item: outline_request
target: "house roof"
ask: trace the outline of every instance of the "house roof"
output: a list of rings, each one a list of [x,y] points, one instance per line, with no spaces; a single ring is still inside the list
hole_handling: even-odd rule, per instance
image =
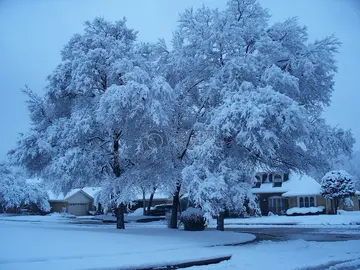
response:
[[[295,173],[297,172],[291,172],[287,181],[283,182],[281,187],[273,187],[273,183],[262,183],[259,188],[251,188],[251,192],[256,194],[275,193],[284,193],[281,195],[287,197],[291,196],[310,195],[320,195],[320,191],[321,187],[319,183],[313,178],[305,174]]]
[[[67,194],[63,194],[63,193],[56,194],[50,190],[48,192],[50,202],[51,201],[65,201],[69,199],[72,196],[79,192],[83,192],[90,197],[94,199],[96,197],[97,193],[101,191],[101,187],[85,187],[81,189],[79,188],[78,188],[70,190]],[[159,192],[155,192],[154,199],[167,199],[173,197],[170,195],[163,194]],[[142,193],[138,193],[140,194],[137,194],[137,200],[142,200],[143,196]],[[150,195],[151,194],[146,193],[146,199],[149,199]]]
[[[61,193],[57,194],[53,192],[50,190],[47,191],[49,198],[50,201],[66,201],[67,199],[82,190],[79,188],[75,189],[70,190],[67,194]]]
[[[93,199],[94,199],[96,195],[101,189],[102,188],[96,187],[86,187],[84,188],[78,188],[72,189],[67,193],[65,194],[61,193],[57,194],[53,192],[50,190],[47,191],[49,196],[49,200],[52,201],[65,201],[69,199],[71,197],[79,192],[81,192],[90,197]]]

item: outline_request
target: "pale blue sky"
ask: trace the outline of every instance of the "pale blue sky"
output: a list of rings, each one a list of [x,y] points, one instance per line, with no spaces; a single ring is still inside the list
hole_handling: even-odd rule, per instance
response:
[[[123,17],[128,18],[128,26],[139,31],[139,40],[154,41],[162,37],[169,41],[177,22],[178,13],[191,6],[198,7],[204,4],[211,7],[224,7],[226,0],[184,0],[180,1],[162,0],[151,1],[147,0],[110,0],[104,1],[96,0],[0,0],[0,80],[1,84],[0,93],[0,161],[4,159],[7,151],[14,146],[19,133],[24,132],[29,128],[29,120],[24,98],[20,90],[26,83],[38,93],[42,93],[46,82],[46,77],[60,61],[60,50],[73,34],[82,31],[84,21],[92,19],[97,16],[101,16],[108,20],[114,21]],[[338,58],[339,73],[336,77],[336,86],[331,107],[326,110],[325,115],[331,124],[352,129],[356,138],[360,143],[360,127],[357,120],[360,115],[360,95],[358,83],[360,75],[358,67],[360,60],[360,0],[260,0],[261,4],[270,10],[272,21],[280,21],[293,16],[297,16],[302,24],[307,25],[311,39],[320,38],[333,33],[343,42]],[[356,148],[360,148],[359,142]]]

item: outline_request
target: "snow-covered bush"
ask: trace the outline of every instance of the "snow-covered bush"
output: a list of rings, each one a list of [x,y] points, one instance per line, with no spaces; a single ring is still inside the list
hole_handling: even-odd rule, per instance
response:
[[[205,229],[206,225],[206,221],[204,217],[204,213],[201,209],[197,208],[188,208],[188,209],[181,213],[181,221],[184,225],[184,229],[188,231],[200,231]]]
[[[322,179],[321,184],[321,195],[325,198],[334,200],[335,214],[336,214],[339,203],[341,199],[348,198],[355,194],[355,184],[350,174],[343,170],[337,171],[331,171],[326,174]]]
[[[138,208],[132,212],[127,215],[129,216],[143,216],[143,208],[141,207],[139,208]]]
[[[344,198],[343,203],[344,207],[349,208],[353,207],[354,205],[353,199],[352,201],[351,198],[347,197],[348,198]]]
[[[268,216],[279,216],[275,214],[270,211],[268,212]]]
[[[323,213],[325,209],[325,207],[321,206],[317,207],[301,207],[303,208],[295,207],[291,208],[286,211],[286,214],[289,215],[304,215],[319,214]]]

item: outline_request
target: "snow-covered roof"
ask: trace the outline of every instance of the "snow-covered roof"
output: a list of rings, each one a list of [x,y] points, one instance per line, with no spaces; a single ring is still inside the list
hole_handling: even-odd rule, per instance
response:
[[[320,191],[321,187],[319,183],[313,178],[305,174],[295,173],[297,172],[290,172],[288,180],[283,182],[281,187],[273,187],[273,183],[262,183],[259,188],[252,188],[250,192],[258,194],[271,193],[284,193],[281,195],[287,197],[291,196],[310,195],[320,195]]]
[[[96,198],[94,197],[98,194],[97,193],[101,191],[101,187],[84,187],[82,190],[86,193],[93,198]]]
[[[63,193],[56,194],[50,190],[48,191],[49,199],[49,200],[54,201],[65,201],[70,197],[77,193],[77,192],[82,191],[84,192],[91,197],[94,198],[96,197],[97,193],[101,191],[101,187],[85,187],[81,189],[79,188],[78,188],[70,190],[67,194],[64,195]],[[165,193],[155,192],[154,199],[167,199],[173,197],[170,195]],[[137,200],[142,200],[143,196],[140,192],[137,196]],[[151,194],[146,194],[146,199],[149,199],[150,195]]]
[[[47,191],[49,196],[49,200],[52,201],[62,201],[67,200],[67,199],[81,190],[83,189],[78,188],[77,189],[73,189],[69,191],[69,192],[65,194],[61,193],[57,194],[55,193],[50,190]]]

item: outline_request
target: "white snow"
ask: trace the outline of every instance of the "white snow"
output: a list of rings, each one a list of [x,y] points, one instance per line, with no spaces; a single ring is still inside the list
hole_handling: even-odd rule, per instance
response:
[[[321,206],[317,207],[301,207],[303,208],[295,207],[291,208],[286,211],[286,213],[287,215],[300,214],[317,213],[320,213],[324,211],[325,207]]]
[[[67,199],[81,190],[80,188],[75,188],[77,189],[72,189],[67,193],[66,194],[60,193],[59,194],[55,193],[50,190],[47,191],[47,192],[49,196],[49,200],[52,201],[62,201],[67,200]]]
[[[127,214],[129,216],[143,216],[143,208],[139,208],[137,209],[131,213]]]
[[[70,269],[113,268],[130,269],[143,266],[157,265],[209,258],[230,255],[228,251],[217,250],[213,253],[212,246],[235,243],[241,243],[254,240],[255,235],[230,232],[209,231],[197,232],[188,232],[181,230],[171,230],[164,227],[160,228],[129,227],[125,230],[117,230],[113,228],[95,228],[61,224],[17,222],[7,221],[0,221],[0,232],[7,232],[1,235],[2,246],[7,248],[0,251],[0,270],[43,269]],[[19,256],[19,247],[21,247],[21,255]]]
[[[295,241],[277,242],[265,241],[259,244],[253,244],[235,247],[227,247],[221,248],[221,250],[231,252],[233,255],[231,260],[218,264],[199,267],[192,267],[187,269],[195,270],[216,269],[220,270],[227,269],[245,269],[258,270],[268,269],[287,270],[302,269],[308,267],[316,267],[340,261],[344,261],[351,260],[347,263],[340,263],[332,268],[326,267],[323,269],[345,269],[340,266],[356,266],[348,269],[359,269],[360,265],[360,241],[358,240],[339,242],[309,242],[300,240]]]
[[[332,225],[342,225],[351,226],[360,225],[360,211],[342,211],[340,215],[324,215],[302,216],[269,216],[259,217],[245,218],[229,219],[225,219],[225,227],[240,227],[245,225],[249,226],[258,225],[266,226],[281,225],[286,225],[293,224],[301,226],[310,226],[314,227]],[[214,220],[211,224],[215,226],[216,221]]]

